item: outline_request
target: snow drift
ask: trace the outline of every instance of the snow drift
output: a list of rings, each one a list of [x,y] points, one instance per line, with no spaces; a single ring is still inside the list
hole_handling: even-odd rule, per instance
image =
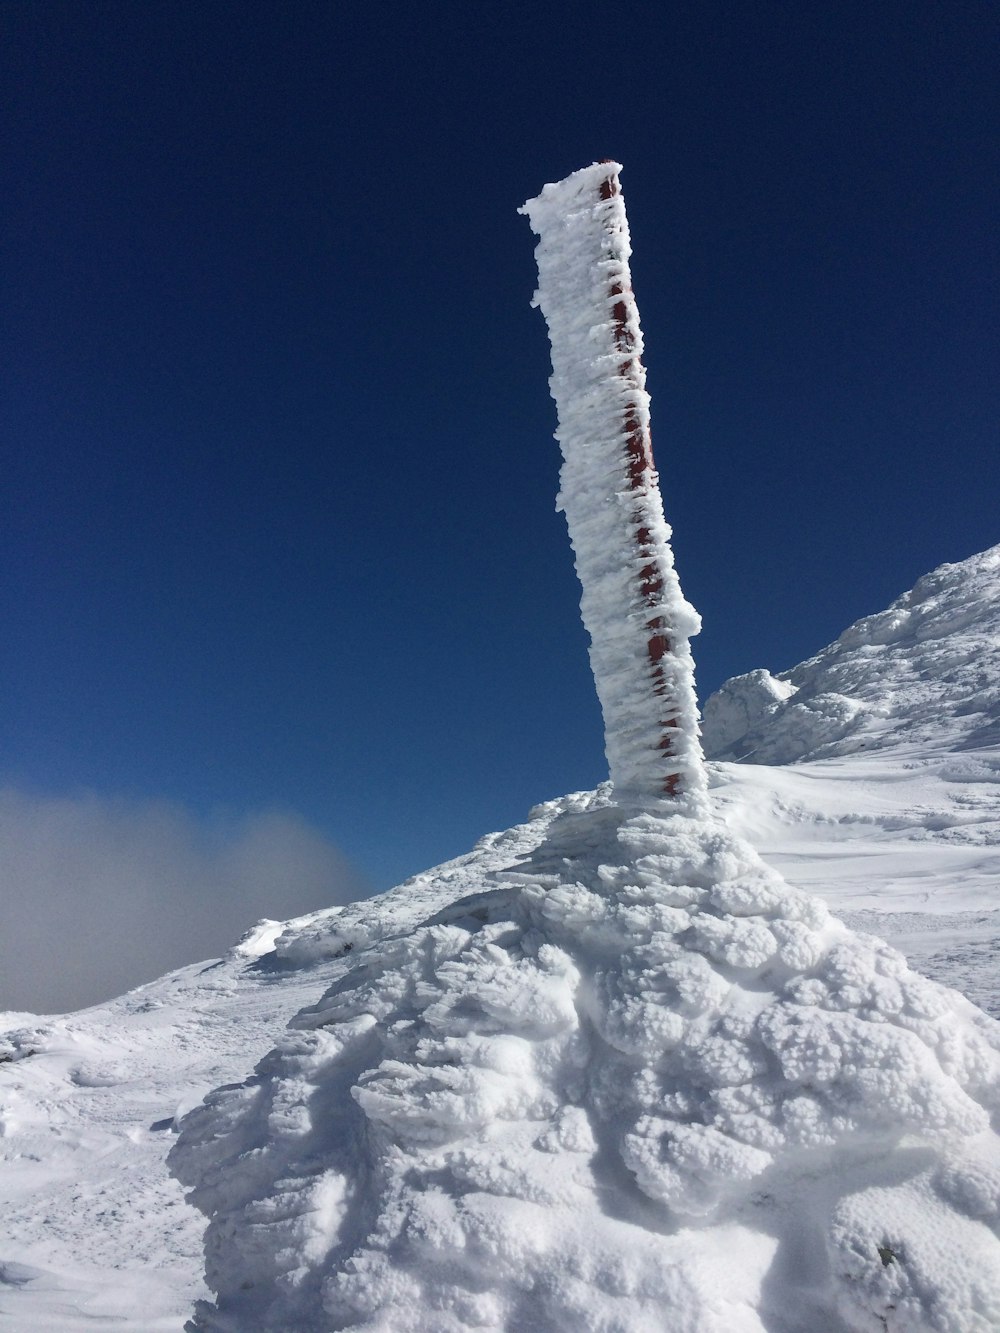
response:
[[[196,1327],[208,1329],[484,1329],[859,1330],[988,1330],[1000,1324],[1000,1147],[990,1121],[1000,1110],[1000,1028],[961,997],[913,973],[895,951],[832,920],[821,902],[793,889],[718,822],[661,806],[626,816],[605,792],[543,807],[533,823],[534,850],[501,869],[478,868],[479,887],[393,935],[384,913],[369,942],[357,924],[346,942],[329,915],[330,950],[343,952],[338,977],[243,1085],[221,1089],[187,1118],[171,1160],[208,1218],[206,1275],[218,1301],[200,1310]],[[460,866],[466,886],[477,879],[475,857]],[[318,920],[307,929],[309,957],[316,957]],[[441,873],[454,886],[457,866]]]
[[[755,763],[780,764],[906,744],[925,749],[968,750],[1000,744],[1000,545],[960,562],[941,566],[925,576],[883,612],[860,619],[818,655],[777,677],[762,669],[729,680],[705,704],[702,740],[707,754],[716,759],[751,759]]]

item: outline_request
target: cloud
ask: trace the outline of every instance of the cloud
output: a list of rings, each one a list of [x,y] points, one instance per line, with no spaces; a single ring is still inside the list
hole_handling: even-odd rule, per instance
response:
[[[262,916],[278,919],[367,896],[373,889],[334,846],[296,815],[274,810],[241,817],[218,815],[201,819],[175,803],[115,800],[88,793],[70,797],[35,796],[0,788],[0,1007],[46,1013],[66,1011],[105,1000],[181,965],[221,954]]]

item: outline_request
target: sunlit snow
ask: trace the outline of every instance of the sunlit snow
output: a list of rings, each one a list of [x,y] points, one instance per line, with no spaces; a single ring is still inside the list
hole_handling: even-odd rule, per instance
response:
[[[684,597],[676,573],[656,475],[648,447],[649,401],[641,359],[643,339],[631,286],[629,228],[617,182],[619,163],[595,163],[546,188],[522,208],[539,239],[536,249],[539,283],[535,298],[549,328],[553,371],[549,385],[559,413],[557,433],[563,457],[558,507],[565,512],[582,591],[581,612],[590,637],[590,660],[603,713],[609,772],[619,799],[664,791],[664,748],[669,750],[680,790],[696,795],[705,785],[689,639],[700,631],[701,619]],[[650,688],[650,630],[668,650],[655,662],[655,688]]]
[[[523,823],[378,898],[284,922],[260,922],[225,957],[181,970],[106,1005],[56,1019],[7,1014],[0,1032],[0,1313],[15,1330],[195,1329],[234,1333],[485,1329],[702,1333],[987,1333],[1000,1327],[1000,1027],[991,952],[1000,934],[1000,739],[997,734],[1000,547],[928,575],[886,612],[859,622],[816,657],[779,677],[762,670],[728,683],[705,707],[710,754],[741,762],[701,763],[686,642],[697,621],[671,578],[658,608],[677,643],[675,711],[683,799],[657,797],[659,699],[633,707],[630,690],[646,668],[647,603],[615,620],[636,569],[631,535],[566,464],[563,483],[606,722],[613,783],[538,806]]]
[[[562,878],[564,855],[594,858],[581,834],[590,822],[598,843],[611,839],[607,807],[598,793],[543,806],[525,826],[486,837],[471,854],[377,899],[287,923],[272,952],[273,925],[224,959],[183,970],[108,1005],[53,1021],[8,1014],[0,1074],[3,1217],[0,1311],[14,1329],[61,1331],[107,1327],[179,1330],[196,1298],[208,1299],[202,1276],[202,1215],[188,1204],[164,1164],[179,1118],[212,1088],[241,1081],[300,1010],[292,1041],[316,1043],[315,1017],[345,999],[320,999],[335,981],[338,995],[358,998],[375,968],[422,974],[413,940],[445,933],[470,956],[504,948],[485,918],[526,891],[528,911],[542,906],[537,886],[501,888],[515,865]],[[954,713],[942,690],[934,755],[886,739],[879,750],[778,767],[713,763],[711,796],[729,828],[745,837],[793,883],[821,893],[834,911],[864,912],[866,929],[881,921],[923,971],[998,1009],[995,961],[1000,935],[996,890],[1000,869],[1000,749],[948,749],[953,735],[963,747],[967,713]],[[986,1276],[1000,1198],[1000,1156],[972,1138],[954,1162],[935,1136],[907,1146],[909,1166],[887,1183],[882,1154],[843,1175],[809,1169],[784,1181],[785,1196],[753,1180],[728,1186],[744,1193],[741,1215],[729,1222],[711,1211],[679,1226],[698,1276],[677,1287],[680,1310],[693,1310],[705,1290],[717,1290],[728,1327],[817,1328],[797,1312],[802,1295],[830,1283],[829,1246],[851,1238],[842,1252],[858,1267],[843,1274],[859,1311],[882,1291],[887,1304],[904,1284],[909,1253],[898,1240],[916,1218],[912,1241],[921,1275],[933,1267],[934,1240],[947,1223],[953,1251]],[[638,1274],[659,1245],[676,1249],[664,1224],[608,1215],[603,1191],[582,1192],[579,1176],[602,1171],[589,1116],[571,1101],[542,1123],[503,1122],[505,1129],[534,1135],[502,1172],[503,1143],[494,1144],[477,1168],[490,1187],[465,1185],[461,1197],[497,1198],[508,1213],[538,1212],[527,1185],[517,1193],[517,1165],[543,1162],[537,1189],[562,1196],[560,1250],[565,1262],[577,1238],[630,1234],[637,1243],[629,1262]],[[578,1008],[553,1008],[544,1032],[537,986],[531,994],[533,1037],[526,1043],[533,1089],[539,1088],[533,1063],[561,1042],[559,1022],[577,1023]],[[812,1221],[812,1231],[774,1233],[777,1204],[762,1198],[769,1193]],[[986,1303],[976,1323],[935,1322],[930,1314],[899,1316],[897,1328],[990,1328]],[[280,1054],[268,1058],[261,1096],[273,1099],[292,1058],[283,1042]],[[607,1187],[638,1211],[659,1206],[635,1185],[626,1193],[622,1166]],[[986,556],[951,568],[957,597],[965,598],[962,570],[978,580]],[[996,1050],[993,1025],[959,1016],[957,1022]],[[566,995],[568,973],[538,969],[538,982]],[[642,998],[618,989],[617,1012],[642,1014]],[[445,1013],[455,974],[436,982],[434,1002]],[[984,613],[1000,601],[1000,575],[981,591]],[[590,1280],[583,1266],[563,1276],[567,1290]],[[608,1268],[601,1302],[620,1300]],[[553,943],[576,968],[580,946]],[[628,1043],[628,1024],[615,1019],[615,1040]],[[511,1056],[507,1080],[527,1080]],[[485,1286],[494,1271],[484,1258],[477,1271]],[[352,1097],[339,1114],[364,1115]],[[261,1175],[269,1183],[276,1166],[272,1155]],[[247,1094],[214,1094],[219,1098],[240,1104]],[[628,1058],[608,1041],[608,1060]],[[538,1228],[531,1227],[523,1243],[537,1246]],[[661,990],[646,1000],[655,1015]],[[705,980],[720,975],[706,959]],[[607,983],[600,1002],[612,1013]],[[959,1002],[945,996],[944,1015]]]

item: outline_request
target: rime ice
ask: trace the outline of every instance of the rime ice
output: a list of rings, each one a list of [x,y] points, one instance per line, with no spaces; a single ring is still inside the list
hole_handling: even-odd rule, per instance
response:
[[[200,1300],[191,1327],[216,1333],[458,1333],[471,1328],[539,1333],[994,1333],[1000,1327],[1000,1026],[961,996],[910,969],[904,957],[874,936],[859,934],[787,881],[738,832],[777,827],[797,879],[825,863],[832,890],[845,890],[849,846],[861,842],[867,900],[896,892],[907,874],[929,898],[930,853],[971,851],[958,891],[980,876],[994,894],[998,757],[939,726],[946,711],[967,719],[971,703],[983,713],[974,735],[989,737],[996,680],[976,680],[995,647],[990,608],[1000,602],[996,552],[922,580],[912,600],[842,635],[815,663],[828,664],[844,707],[884,687],[878,643],[894,644],[897,718],[925,708],[931,678],[939,729],[957,741],[931,771],[913,758],[907,734],[896,738],[906,762],[887,763],[885,753],[857,759],[853,782],[821,763],[786,770],[718,765],[706,792],[698,749],[687,638],[697,622],[676,588],[655,483],[647,466],[629,477],[628,434],[645,417],[634,310],[597,322],[590,303],[575,322],[554,277],[561,264],[593,277],[595,303],[627,291],[625,217],[614,197],[593,201],[605,167],[552,186],[528,207],[540,233],[540,291],[552,327],[555,386],[566,459],[563,492],[583,583],[615,786],[573,795],[532,811],[528,824],[488,836],[467,856],[426,873],[375,900],[284,923],[265,922],[223,961],[188,970],[98,1011],[0,1036],[0,1152],[17,1168],[0,1179],[17,1201],[22,1170],[34,1181],[35,1205],[6,1208],[0,1308],[30,1311],[25,1328],[109,1323],[104,1270],[64,1299],[28,1255],[54,1254],[66,1229],[52,1167],[62,1166],[78,1269],[96,1241],[138,1264],[131,1285],[119,1276],[110,1304],[124,1299],[129,1328],[152,1328],[144,1242],[193,1290],[189,1224],[168,1230],[160,1200],[173,1200],[150,1140],[180,1128],[169,1159],[190,1200],[206,1215],[205,1276],[215,1300]],[[792,690],[764,671],[720,715],[734,740],[779,715]],[[916,871],[886,835],[903,827],[924,835]],[[921,673],[904,669],[934,629],[941,631]],[[127,1143],[127,1165],[108,1178],[109,1143]],[[649,643],[670,639],[668,679]],[[664,801],[663,777],[678,776],[680,800]],[[846,800],[864,803],[856,818],[830,813]],[[808,685],[810,663],[789,674],[791,685]],[[616,328],[631,339],[627,376]],[[251,1050],[273,1047],[247,1076]],[[217,1088],[184,1116],[209,1079]],[[101,1134],[93,1134],[95,1107],[105,1106]]]
[[[901,954],[831,918],[824,902],[791,886],[733,831],[705,788],[688,642],[699,622],[678,589],[648,443],[648,410],[616,164],[598,164],[546,189],[525,207],[538,240],[539,302],[549,324],[563,466],[561,499],[573,539],[612,775],[608,789],[540,809],[530,827],[387,897],[364,917],[344,912],[276,940],[278,958],[333,961],[337,976],[319,1002],[303,1010],[250,1079],[220,1089],[187,1117],[170,1160],[207,1218],[206,1275],[217,1301],[200,1305],[197,1327],[206,1330],[389,1330],[673,1330],[677,1333],[800,1333],[822,1328],[864,1333],[988,1333],[1000,1324],[1000,1139],[1000,1027],[961,997],[912,972]],[[788,691],[763,672],[756,687],[776,709]]]
[[[715,817],[658,804],[657,813],[624,813],[604,791],[543,806],[527,825],[416,884],[417,911],[402,887],[382,900],[385,910],[327,919],[331,954],[341,953],[336,979],[243,1085],[221,1089],[186,1120],[172,1161],[208,1218],[207,1276],[219,1302],[201,1309],[204,1330],[406,1329],[410,1331],[672,1329],[719,1333],[831,1329],[989,1333],[1000,1309],[1000,1151],[989,1119],[1000,1112],[1000,1028],[958,995],[914,973],[897,952],[832,920],[822,902],[791,887]],[[318,957],[318,934],[294,926],[278,949],[286,960]]]
[[[776,764],[910,745],[916,753],[996,748],[1000,734],[1000,545],[956,563],[945,564],[925,575],[885,610],[857,621],[819,654],[777,677],[762,669],[731,679],[706,702],[703,728],[706,752],[712,757]]]
[[[559,504],[566,515],[582,588],[582,615],[591,640],[590,656],[605,723],[605,742],[612,783],[619,796],[657,797],[674,791],[695,794],[705,789],[689,639],[700,630],[700,618],[683,597],[675,570],[649,443],[649,403],[641,357],[643,342],[629,271],[629,229],[617,181],[618,163],[597,163],[549,186],[522,208],[539,240],[536,250],[539,280],[536,299],[549,328],[553,371],[549,384],[558,409],[558,437],[563,455]]]

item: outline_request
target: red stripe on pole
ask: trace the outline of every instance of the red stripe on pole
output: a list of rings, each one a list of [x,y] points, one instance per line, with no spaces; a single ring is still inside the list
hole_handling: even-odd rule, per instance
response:
[[[637,403],[627,403],[624,414],[625,446],[629,487],[639,501],[633,515],[636,546],[644,563],[639,572],[639,585],[643,600],[650,606],[656,605],[664,589],[662,573],[658,567],[651,534],[646,524],[642,499],[658,487],[649,429],[642,424]],[[615,346],[625,357],[619,367],[619,374],[637,390],[642,386],[641,361],[634,349],[635,341],[628,327],[628,304],[624,297],[632,294],[618,280],[609,286],[609,296],[612,300]],[[653,616],[647,623],[647,652],[654,695],[665,699],[670,697],[669,683],[664,663],[672,651],[663,616]],[[672,732],[678,725],[675,717],[659,719],[661,734],[657,746],[667,756],[674,754]],[[600,199],[607,201],[619,194],[618,174],[612,173],[600,184]],[[681,775],[675,772],[664,775],[663,792],[676,797],[681,787]]]

